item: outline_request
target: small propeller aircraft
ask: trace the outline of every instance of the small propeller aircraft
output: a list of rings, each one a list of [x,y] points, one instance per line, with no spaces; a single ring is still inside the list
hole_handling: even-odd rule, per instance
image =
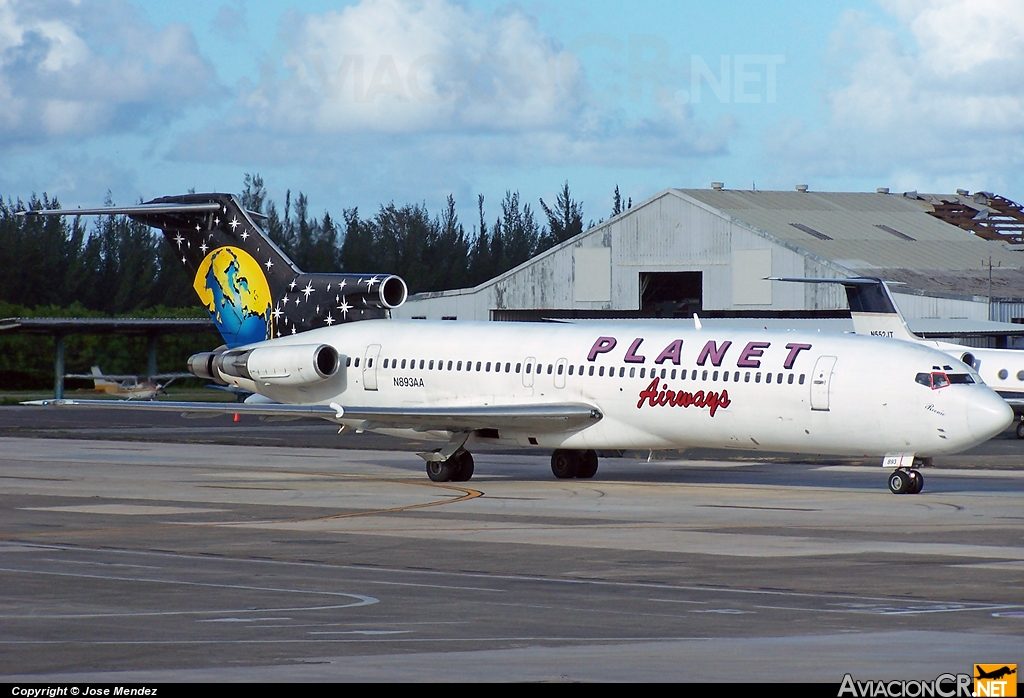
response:
[[[104,374],[99,366],[92,366],[90,374],[66,374],[64,378],[92,379],[94,383],[93,391],[129,400],[155,400],[161,395],[166,394],[166,387],[179,378],[193,378],[191,373],[167,373],[144,377],[137,375]],[[166,381],[162,383],[156,382],[161,380]]]

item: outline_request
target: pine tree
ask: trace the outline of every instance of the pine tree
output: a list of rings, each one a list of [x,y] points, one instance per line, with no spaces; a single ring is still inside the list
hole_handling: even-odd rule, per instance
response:
[[[539,251],[550,248],[583,232],[583,221],[582,202],[577,202],[572,200],[567,179],[556,197],[556,203],[554,209],[549,208],[542,198],[540,202],[541,206],[548,219],[548,227],[545,235],[541,238]]]
[[[258,173],[253,175],[246,173],[243,182],[243,191],[241,195],[241,201],[242,205],[246,210],[261,214],[263,213],[263,206],[267,196],[267,192],[265,188],[263,178]]]

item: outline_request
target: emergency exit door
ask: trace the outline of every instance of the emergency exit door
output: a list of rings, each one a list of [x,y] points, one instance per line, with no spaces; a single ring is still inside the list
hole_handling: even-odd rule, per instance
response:
[[[830,384],[834,366],[837,360],[835,356],[820,356],[817,361],[812,372],[810,388],[810,399],[811,409],[815,411],[829,411],[829,402]]]

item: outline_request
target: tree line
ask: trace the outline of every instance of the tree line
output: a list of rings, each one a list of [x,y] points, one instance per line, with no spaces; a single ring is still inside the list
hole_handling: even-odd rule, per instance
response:
[[[275,202],[269,199],[261,176],[245,174],[241,200],[244,207],[266,217],[266,229],[271,238],[303,271],[330,272],[384,272],[400,275],[413,293],[475,286],[584,231],[582,203],[573,199],[566,181],[550,206],[540,198],[542,217],[515,191],[507,191],[492,222],[488,220],[483,194],[477,197],[478,220],[468,230],[458,217],[454,196],[448,195],[444,208],[433,217],[425,204],[381,205],[374,215],[363,218],[357,208],[344,209],[340,221],[325,212],[320,219],[310,216],[308,199],[301,191],[293,201],[290,190],[286,192],[283,210],[279,211]]]

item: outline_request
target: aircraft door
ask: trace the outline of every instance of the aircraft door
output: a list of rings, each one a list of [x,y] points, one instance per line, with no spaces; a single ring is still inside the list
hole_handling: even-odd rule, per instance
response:
[[[533,371],[537,369],[537,365],[535,357],[528,357],[524,359],[522,376],[523,386],[528,388],[532,388],[534,381]]]
[[[554,381],[555,388],[561,389],[565,389],[567,366],[568,362],[566,358],[559,358],[555,368]]]
[[[815,411],[829,411],[829,400],[830,384],[834,366],[837,360],[836,356],[820,356],[816,363],[811,377],[810,394],[811,409]]]
[[[372,344],[367,347],[363,361],[362,376],[364,390],[373,391],[377,391],[377,370],[378,356],[382,346],[378,344]]]

